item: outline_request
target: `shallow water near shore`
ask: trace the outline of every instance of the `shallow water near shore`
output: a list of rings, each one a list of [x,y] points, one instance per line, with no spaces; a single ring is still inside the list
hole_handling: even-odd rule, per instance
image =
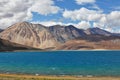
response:
[[[0,55],[0,72],[3,73],[7,73],[24,74],[31,74],[48,75],[67,75],[92,76],[120,76],[120,51],[53,51],[49,52],[5,52],[1,52]]]

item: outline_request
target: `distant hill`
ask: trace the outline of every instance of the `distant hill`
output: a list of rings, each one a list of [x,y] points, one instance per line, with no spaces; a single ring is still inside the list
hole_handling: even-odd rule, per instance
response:
[[[53,25],[55,26],[50,26],[49,29],[50,33],[56,38],[58,42],[62,42],[63,43],[69,40],[73,39],[87,35],[83,32],[85,31],[81,29],[79,29],[71,25],[67,26]]]
[[[117,38],[111,37],[113,38],[109,37],[105,37],[103,38],[102,36],[102,40],[100,36],[98,37],[100,38],[94,37],[93,36],[85,39],[81,38],[83,39],[80,39],[70,40],[59,46],[54,49],[57,50],[100,50],[98,49],[105,50],[103,49],[108,50],[120,50],[120,38],[115,37]]]
[[[40,24],[34,24],[26,22],[22,22],[14,24],[6,29],[0,33],[0,38],[2,41],[3,42],[4,40],[10,42],[6,45],[10,45],[8,44],[13,43],[21,45],[26,47],[27,46],[29,46],[33,48],[42,49],[56,50],[57,49],[64,49],[65,47],[69,49],[73,49],[74,50],[76,46],[77,48],[78,49],[82,49],[79,47],[77,47],[78,44],[75,43],[77,42],[81,43],[79,46],[83,44],[81,41],[84,40],[86,44],[86,45],[81,46],[84,48],[85,47],[89,47],[85,49],[91,48],[90,49],[95,49],[95,45],[94,48],[92,46],[92,45],[87,46],[87,44],[96,43],[96,44],[99,43],[102,45],[103,45],[102,41],[105,41],[106,43],[110,43],[118,49],[119,48],[120,49],[119,45],[116,43],[119,43],[120,36],[119,32],[118,34],[112,33],[102,29],[98,28],[89,28],[85,30],[76,28],[72,25],[67,26],[55,25],[48,27],[45,26]],[[107,45],[107,48],[103,47],[96,47],[97,50],[97,48],[112,49],[116,49],[111,47],[108,48],[109,45]],[[74,44],[74,47],[69,48],[67,47],[73,46]],[[7,43],[6,41],[5,43]],[[113,43],[115,44],[112,44]],[[118,45],[118,48],[117,47]]]
[[[111,36],[113,34],[109,32],[102,29],[95,27],[97,28],[89,28],[86,30],[85,31],[86,34],[91,35],[100,35],[107,36]]]

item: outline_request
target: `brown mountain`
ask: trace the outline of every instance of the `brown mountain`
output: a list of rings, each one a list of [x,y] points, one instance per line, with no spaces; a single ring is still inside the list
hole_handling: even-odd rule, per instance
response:
[[[23,45],[27,46],[31,46],[31,47],[43,49],[54,48],[61,44],[62,44],[69,40],[75,39],[79,37],[85,36],[86,34],[85,35],[84,30],[78,29],[71,25],[69,26],[62,26],[58,25],[47,27],[44,26],[39,24],[34,24],[26,22],[20,22],[22,23],[18,23],[11,26],[6,29],[1,33],[0,34],[0,38],[4,40],[10,41],[10,42]]]
[[[22,22],[13,25],[9,27],[2,32],[0,34],[0,38],[1,38],[3,42],[4,40],[10,43],[5,44],[8,45],[12,43],[13,43],[17,45],[22,45],[22,47],[26,48],[26,46],[28,46],[34,48],[43,49],[47,49],[52,50],[50,49],[59,50],[71,50],[88,49],[120,49],[120,44],[117,44],[120,42],[120,38],[119,34],[110,33],[110,32],[103,30],[99,28],[90,28],[86,30],[80,29],[77,28],[71,25],[67,26],[64,26],[56,25],[48,27],[38,24],[34,24],[26,22]],[[15,47],[17,47],[18,46],[13,46]],[[12,47],[13,45],[13,44],[11,45]],[[106,43],[108,44],[105,44]]]
[[[97,35],[110,36],[113,34],[109,32],[102,29],[95,27],[97,28],[89,28],[84,31],[87,35]]]
[[[49,30],[53,36],[58,40],[56,41],[63,43],[69,40],[75,39],[80,37],[84,37],[86,34],[85,35],[84,30],[80,29],[77,28],[71,25],[67,26],[53,25],[55,26],[51,26],[50,25]]]
[[[57,49],[54,50],[100,50],[98,49],[103,50],[105,49],[106,50],[120,50],[120,39],[116,39],[106,40],[102,40],[95,42],[97,41],[93,41],[83,40],[78,39],[76,40],[72,40],[68,41],[61,45],[55,48]]]
[[[46,28],[45,26],[38,24],[33,24],[26,22],[21,22],[23,23],[18,23],[13,25],[9,27],[1,33],[0,34],[0,38],[4,40],[7,40],[11,42],[16,43],[23,45],[30,46],[36,48],[44,49],[46,48],[55,47],[57,43],[57,41],[55,39]]]

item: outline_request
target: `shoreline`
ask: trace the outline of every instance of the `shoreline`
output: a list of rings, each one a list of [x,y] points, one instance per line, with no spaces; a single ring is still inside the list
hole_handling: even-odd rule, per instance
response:
[[[8,78],[6,79],[11,80],[19,80],[17,79],[22,80],[64,80],[62,79],[67,80],[120,80],[120,77],[114,77],[108,76],[110,77],[103,77],[105,76],[101,77],[103,76],[99,77],[96,77],[88,75],[89,76],[68,76],[70,75],[66,76],[68,75],[61,76],[53,75],[54,76],[50,75],[36,75],[38,74],[34,75],[20,74],[4,74],[0,73],[0,80]]]
[[[8,51],[0,51],[0,53],[5,52],[5,53],[8,52],[60,52],[58,51],[64,52],[71,51],[78,52],[82,52],[80,51],[84,52],[82,51],[86,52],[90,52],[88,51],[94,52],[94,51],[98,52],[101,51],[99,52],[103,51],[107,51],[105,52],[110,51],[120,51],[120,50],[115,49],[117,50],[114,50],[110,49],[112,50],[106,49],[92,49],[90,50],[44,50],[46,51],[42,50],[44,51],[38,50],[20,50]]]

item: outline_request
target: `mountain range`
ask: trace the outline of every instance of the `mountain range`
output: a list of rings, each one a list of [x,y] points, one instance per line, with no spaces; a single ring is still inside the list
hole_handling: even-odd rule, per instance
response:
[[[120,49],[120,34],[118,33],[112,33],[102,29],[95,27],[97,28],[89,28],[85,30],[76,28],[72,25],[66,26],[59,25],[55,25],[47,27],[43,25],[39,24],[34,24],[27,22],[21,22],[14,24],[9,27],[8,28],[4,30],[0,30],[0,48],[1,52],[4,48],[4,50],[28,50],[32,49],[47,50],[70,50],[93,49]]]

